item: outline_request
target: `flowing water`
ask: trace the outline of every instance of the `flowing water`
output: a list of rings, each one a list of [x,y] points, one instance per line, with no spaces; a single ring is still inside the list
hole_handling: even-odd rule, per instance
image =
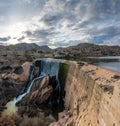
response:
[[[59,62],[54,62],[50,59],[46,60],[42,59],[44,60],[39,60],[37,61],[38,65],[40,68],[40,75],[36,78],[33,79],[34,67],[35,66],[31,66],[30,70],[29,83],[27,88],[25,92],[17,97],[18,98],[15,98],[11,101],[6,104],[7,109],[4,110],[2,114],[5,115],[3,114],[8,114],[10,115],[17,112],[17,108],[16,103],[17,103],[22,100],[22,98],[26,96],[30,91],[35,81],[44,77],[49,74],[51,76],[55,76],[57,81],[57,85],[54,93],[58,94],[57,95],[56,99],[53,99],[56,101],[51,100],[52,98],[49,100],[50,107],[53,103],[53,102],[57,102],[59,105],[60,99],[60,91],[61,89],[58,76],[59,72]]]
[[[59,76],[58,78],[59,72],[59,68],[60,62],[54,61],[56,62],[51,61],[54,59],[45,59],[47,60],[43,60],[39,61],[40,67],[42,72],[45,71],[43,72],[51,76],[55,76],[57,81],[57,86],[56,84],[55,90],[53,95],[57,95],[56,96],[57,97],[53,98],[54,96],[51,96],[50,100],[49,101],[49,105],[52,106],[54,104],[59,104],[60,100],[60,95],[61,87],[59,81]]]

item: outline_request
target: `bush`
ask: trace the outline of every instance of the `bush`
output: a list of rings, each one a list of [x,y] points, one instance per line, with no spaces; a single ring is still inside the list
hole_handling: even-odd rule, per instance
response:
[[[7,115],[3,115],[0,119],[0,126],[16,126],[15,123],[11,117]]]
[[[8,116],[10,115],[4,115],[1,117],[0,118],[0,126],[47,126],[54,121],[48,117],[30,117],[26,116],[22,117],[19,115],[13,114],[15,115]]]
[[[26,51],[24,54],[24,56],[28,61],[32,61],[32,56]]]
[[[38,117],[33,117],[33,118],[25,116],[23,120],[20,124],[19,126],[48,126],[52,121],[48,118],[42,117],[44,118]]]

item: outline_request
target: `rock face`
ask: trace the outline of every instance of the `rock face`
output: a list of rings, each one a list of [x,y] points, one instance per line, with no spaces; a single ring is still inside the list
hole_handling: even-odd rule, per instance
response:
[[[41,79],[37,81],[33,84],[33,87],[31,93],[29,95],[31,101],[38,101],[40,103],[44,103],[50,96],[53,90],[52,86],[48,85],[49,83],[49,76],[44,77],[41,81]]]
[[[6,80],[1,83],[0,84],[0,116],[1,114],[1,113],[4,108],[4,107],[7,103],[7,102],[11,100],[18,95],[19,95],[20,92],[18,91],[18,87],[14,85],[14,84],[7,80]]]
[[[44,110],[45,114],[46,113],[45,111],[47,111],[48,114],[46,115],[50,114],[48,106],[48,101],[53,91],[53,89],[52,85],[54,82],[52,79],[51,81],[52,77],[51,79],[48,75],[44,77],[44,78],[36,80],[33,85],[31,90],[29,94],[24,97],[17,105],[19,106],[18,109],[19,107],[18,111],[22,116],[23,114],[31,117],[37,116],[39,115],[39,111],[40,113],[42,108],[43,109],[47,109],[45,110]],[[27,110],[26,108],[27,106]],[[42,111],[42,112],[44,111],[43,110]],[[45,107],[42,107],[43,106]]]
[[[8,71],[2,74],[1,77],[3,80],[8,79],[9,79],[14,83],[19,84],[23,84],[27,82],[28,81],[30,66],[33,64],[29,62],[25,62],[24,64],[19,67],[15,68],[14,72],[8,72]]]
[[[119,126],[120,124],[120,74],[98,67],[82,62],[68,62],[68,61],[58,66],[60,67],[59,76],[61,87],[62,89],[61,94],[64,101],[64,105],[65,109],[64,111],[58,114],[58,121],[55,122],[50,124],[50,126],[70,126],[74,125],[77,126]],[[51,82],[49,76],[44,77],[46,78],[36,80],[29,94],[24,97],[18,104],[19,108],[19,112],[21,116],[28,115],[26,116],[32,117],[39,116],[41,113],[48,116],[52,113],[50,109],[48,109],[48,106],[47,101],[48,103],[50,97],[54,92],[54,88],[56,84],[52,79]],[[0,105],[0,110],[2,110],[2,108],[7,101],[12,97],[17,95],[17,89],[13,83],[10,83],[10,79],[15,83],[19,82],[23,83],[24,82],[28,79],[28,75],[31,63],[28,62],[24,64],[20,67],[21,68],[16,70],[13,78],[13,73],[11,73],[11,68],[9,67],[10,68],[8,73],[6,73],[6,67],[2,69],[5,73],[1,75],[0,84],[1,82],[0,89],[0,96],[2,97]],[[39,73],[37,67],[33,76],[37,76]]]
[[[71,110],[74,121],[74,125],[77,126],[119,126],[120,124],[120,78],[120,74],[113,72],[94,66],[86,64],[87,63],[83,64],[71,63],[73,64],[69,64],[69,68],[66,80],[65,89],[66,94],[65,97],[65,106],[66,110]]]
[[[26,82],[28,81],[29,75],[29,71],[31,63],[29,62],[25,62],[23,65],[14,67],[7,65],[9,66],[4,65],[6,66],[1,66],[0,73],[0,99],[1,97],[0,104],[0,110],[1,112],[4,108],[4,107],[7,103],[7,102],[11,100],[15,97],[16,97],[24,91]]]

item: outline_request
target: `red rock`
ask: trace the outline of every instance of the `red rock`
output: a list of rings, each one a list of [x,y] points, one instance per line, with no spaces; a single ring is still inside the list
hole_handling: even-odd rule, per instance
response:
[[[42,89],[48,86],[49,80],[49,76],[47,76],[43,78],[41,84],[40,85],[41,90]]]
[[[47,87],[41,91],[40,101],[41,103],[47,100],[50,96],[53,90],[54,89],[50,86]]]

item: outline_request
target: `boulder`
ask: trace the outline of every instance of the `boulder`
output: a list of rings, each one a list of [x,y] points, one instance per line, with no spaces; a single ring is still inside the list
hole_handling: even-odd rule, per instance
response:
[[[47,77],[44,77],[40,85],[40,88],[43,89],[47,87],[49,83],[49,78],[50,80],[49,76],[45,76]]]
[[[14,73],[17,74],[22,74],[24,71],[22,66],[18,66],[14,68]]]
[[[39,67],[36,67],[35,65],[34,72],[34,78],[39,76]]]
[[[58,114],[59,116],[58,121],[56,122],[51,123],[49,126],[73,126],[74,122],[73,116],[70,115],[72,114],[68,113],[70,112],[64,111]]]
[[[33,65],[29,62],[25,62],[24,64],[16,68],[15,68],[14,72],[10,73],[6,73],[8,72],[2,74],[1,78],[5,80],[5,79],[9,79],[14,83],[19,84],[23,84],[27,82],[29,77],[30,66]]]
[[[50,96],[53,90],[54,89],[50,86],[47,87],[41,91],[40,102],[42,103],[47,100]]]

